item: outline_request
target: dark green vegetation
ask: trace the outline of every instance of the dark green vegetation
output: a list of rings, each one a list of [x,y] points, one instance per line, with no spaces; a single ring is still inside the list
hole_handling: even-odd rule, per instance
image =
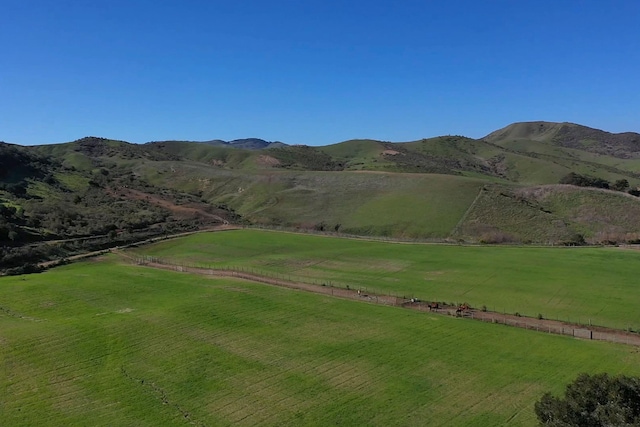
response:
[[[636,134],[613,134],[567,123],[532,122],[515,124],[477,140],[459,136],[445,136],[402,143],[358,139],[320,148],[267,142],[257,139],[197,142],[165,141],[140,145],[92,137],[64,144],[24,147],[0,143],[0,204],[3,214],[0,223],[0,268],[17,272],[26,269],[25,264],[185,230],[193,230],[226,222],[370,236],[456,242],[566,244],[640,242],[640,200],[626,193],[640,194],[640,136]],[[607,183],[611,189],[558,184],[566,176],[587,177],[588,183]]]
[[[584,323],[640,331],[640,312],[636,309],[640,296],[637,280],[640,275],[640,252],[615,248],[559,248],[409,244],[390,243],[252,230],[238,230],[219,233],[205,233],[138,248],[132,252],[140,256],[154,256],[176,264],[185,264],[210,268],[238,268],[266,275],[274,275],[304,282],[362,289],[375,292],[457,304],[466,302],[477,308],[485,306],[492,311],[523,314],[534,318],[540,312],[545,318]]]
[[[0,213],[0,270],[16,273],[35,270],[34,263],[140,240],[169,233],[191,230],[236,219],[236,215],[225,207],[213,206],[204,202],[195,194],[150,185],[131,168],[140,159],[160,160],[174,157],[169,153],[149,153],[141,146],[95,138],[86,138],[75,143],[35,147],[21,147],[0,143]]]
[[[351,301],[228,279],[213,279],[122,264],[113,256],[107,259],[64,266],[37,275],[0,277],[0,420],[3,425],[99,426],[268,425],[278,426],[329,425],[531,426],[535,424],[534,403],[546,390],[557,394],[581,372],[640,375],[640,355],[633,347],[583,340]],[[267,243],[257,241],[256,252]]]
[[[567,386],[563,398],[557,398],[547,392],[535,406],[535,411],[541,424],[545,426],[568,427],[578,427],[635,426],[640,424],[640,378],[624,376],[612,377],[607,374],[599,374],[595,375],[581,374],[576,380]]]

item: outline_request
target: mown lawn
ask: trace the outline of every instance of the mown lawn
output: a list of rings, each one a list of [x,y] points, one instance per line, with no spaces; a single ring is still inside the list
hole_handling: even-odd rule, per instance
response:
[[[489,310],[550,318],[602,325],[610,327],[640,329],[640,312],[636,309],[640,299],[640,287],[636,284],[640,273],[640,252],[615,248],[552,248],[403,244],[253,230],[240,230],[221,233],[200,234],[136,249],[135,254],[156,256],[175,262],[217,268],[241,268],[312,283],[354,287],[402,296],[457,303],[466,302],[478,308],[485,305]]]
[[[600,342],[591,342],[460,319],[437,316],[228,279],[213,279],[119,264],[114,257],[104,260],[71,265],[36,275],[0,278],[0,424],[16,426],[50,425],[69,426],[133,425],[137,426],[180,425],[286,425],[417,425],[534,425],[533,404],[545,390],[558,392],[580,372],[640,373],[640,354],[630,347]]]

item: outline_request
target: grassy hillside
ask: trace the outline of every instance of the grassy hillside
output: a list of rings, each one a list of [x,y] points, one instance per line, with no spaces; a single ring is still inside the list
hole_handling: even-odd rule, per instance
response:
[[[209,167],[201,164],[184,162],[157,162],[137,166],[136,171],[146,181],[157,187],[167,185],[175,190],[194,193],[213,204],[227,206],[242,216],[245,221],[258,224],[315,229],[335,230],[336,226],[343,232],[359,234],[414,238],[446,238],[477,195],[484,182],[482,179],[448,175],[387,173],[368,171],[291,171],[279,169],[243,171]]]
[[[276,426],[339,425],[534,426],[533,402],[546,391],[558,392],[580,372],[639,375],[640,355],[626,346],[578,340],[535,332],[360,303],[228,279],[215,280],[133,266],[122,266],[111,260],[78,264],[27,277],[0,278],[0,357],[4,370],[0,380],[1,423],[14,426],[201,425]]]
[[[638,241],[640,234],[640,199],[620,192],[563,185],[524,187],[520,188],[495,185],[485,187],[451,236],[469,240],[474,236],[483,243],[535,242],[549,244],[581,244],[581,239],[594,244]]]
[[[392,160],[387,159],[384,154],[385,150],[385,144],[379,141],[369,140],[351,140],[318,148],[320,151],[329,155],[344,165],[345,170],[378,170],[390,167],[394,164]]]
[[[114,238],[128,232],[121,242],[174,231],[191,230],[226,221],[304,229],[339,230],[345,233],[403,238],[454,239],[467,241],[560,243],[573,241],[578,234],[591,243],[636,241],[639,231],[636,199],[591,194],[590,190],[575,188],[570,201],[564,195],[568,190],[559,187],[547,188],[543,199],[538,198],[538,186],[556,184],[571,173],[613,182],[625,180],[633,192],[640,184],[640,155],[635,150],[637,133],[614,134],[567,123],[534,122],[513,124],[478,141],[460,136],[445,136],[400,143],[369,140],[353,140],[325,147],[290,146],[253,139],[205,143],[168,141],[141,145],[90,136],[70,143],[28,147],[0,143],[0,208],[6,213],[0,220],[0,258],[5,268],[20,268],[29,258],[32,262],[88,249],[83,243],[53,251],[47,245],[27,252],[25,245],[36,241],[80,239],[111,234],[100,246],[115,244]],[[249,150],[244,147],[268,146],[263,150]]]
[[[570,319],[624,329],[630,326],[635,330],[640,330],[640,316],[635,308],[640,293],[635,280],[640,273],[640,252],[615,248],[574,248],[494,247],[389,243],[251,230],[241,230],[221,233],[206,233],[138,248],[134,253],[154,256],[180,263],[186,263],[209,267],[254,269],[259,272],[284,275],[298,280],[319,284],[324,283],[421,298],[425,300],[461,303],[466,301],[476,307],[486,306],[493,311],[517,312],[534,317],[540,314],[548,318]]]
[[[351,172],[329,173],[316,172],[300,174],[291,173],[262,176],[241,191],[224,197],[224,201],[249,220],[263,223],[308,228],[323,227],[328,230],[338,229],[346,233],[399,237],[433,237],[444,238],[449,234],[479,191],[483,181],[458,177],[438,175],[408,175],[389,173],[357,173]]]
[[[514,140],[551,141],[556,136],[559,131],[566,123],[559,123],[538,121],[532,122],[523,122],[510,124],[504,128],[495,131],[483,138],[488,141],[498,143],[503,141]]]

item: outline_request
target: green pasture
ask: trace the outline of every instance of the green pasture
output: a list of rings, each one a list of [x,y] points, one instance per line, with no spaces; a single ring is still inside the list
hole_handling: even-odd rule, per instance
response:
[[[207,267],[244,269],[312,283],[366,289],[370,291],[437,301],[468,303],[477,308],[486,306],[489,310],[558,319],[621,328],[640,329],[640,313],[637,309],[640,291],[637,281],[640,276],[640,252],[615,248],[523,247],[408,244],[252,230],[240,230],[217,233],[204,233],[139,248],[133,252],[139,255],[155,256],[173,262]]]
[[[0,278],[0,424],[15,426],[160,426],[248,426],[407,425],[454,426],[534,425],[533,403],[546,391],[558,392],[580,372],[640,375],[640,354],[632,347],[577,339],[363,303],[229,279],[217,279],[120,264],[114,257],[54,269],[41,274]],[[232,255],[246,250],[228,247]],[[237,237],[243,233],[226,233],[226,237]],[[281,240],[280,248],[292,241]]]

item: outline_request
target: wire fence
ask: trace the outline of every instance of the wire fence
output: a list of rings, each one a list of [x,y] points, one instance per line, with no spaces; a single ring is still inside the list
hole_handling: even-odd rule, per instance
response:
[[[173,260],[152,256],[128,256],[137,265],[153,265],[180,272],[240,278],[262,283],[310,291],[316,293],[360,300],[380,304],[399,306],[416,310],[437,312],[437,313],[527,329],[591,340],[599,340],[636,345],[640,345],[640,335],[629,326],[626,331],[619,328],[592,324],[591,319],[585,324],[571,321],[558,318],[554,319],[544,318],[540,315],[536,317],[527,317],[517,312],[509,313],[505,310],[499,312],[485,308],[458,310],[459,303],[447,302],[424,301],[412,295],[389,291],[380,291],[338,281],[314,279],[293,274],[276,272],[235,265],[205,265]]]

